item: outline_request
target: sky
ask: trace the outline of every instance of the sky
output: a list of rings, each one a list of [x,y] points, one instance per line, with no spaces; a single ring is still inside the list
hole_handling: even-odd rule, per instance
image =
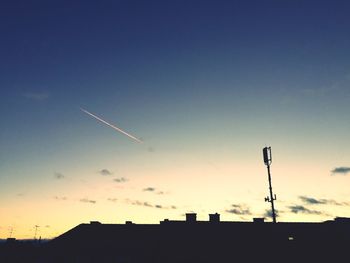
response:
[[[350,217],[350,120],[350,22],[348,1],[303,1],[299,0],[229,1],[216,0],[140,1],[127,0],[105,1],[18,1],[1,1],[0,16],[0,72],[0,124],[0,237],[34,238],[37,224],[37,237],[53,238],[79,224],[97,220],[103,223],[123,223],[128,220],[138,223],[157,223],[166,218],[183,221],[185,213],[196,212],[199,220],[208,220],[208,214],[218,212],[224,221],[251,221],[253,217],[265,217],[269,222],[270,204],[263,201],[268,194],[267,171],[262,159],[262,147],[271,146],[273,159],[271,167],[273,189],[277,197],[275,204],[278,214],[277,221],[298,222],[330,220],[337,216]],[[139,143],[100,122],[79,109],[85,109],[143,141]]]

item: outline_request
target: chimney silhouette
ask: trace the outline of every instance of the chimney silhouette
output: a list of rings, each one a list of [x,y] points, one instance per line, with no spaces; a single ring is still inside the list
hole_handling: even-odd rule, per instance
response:
[[[220,221],[220,214],[216,213],[214,214],[209,214],[209,222],[214,223],[219,223]]]
[[[196,216],[198,215],[195,213],[186,213],[186,222],[193,223],[197,221]]]

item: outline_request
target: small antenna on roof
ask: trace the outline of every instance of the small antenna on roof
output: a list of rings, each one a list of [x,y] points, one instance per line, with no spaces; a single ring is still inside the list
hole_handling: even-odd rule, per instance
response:
[[[263,156],[264,162],[267,167],[268,175],[269,186],[270,198],[269,196],[265,197],[265,202],[269,202],[271,203],[272,211],[272,215],[273,223],[276,223],[276,215],[274,205],[274,200],[276,200],[276,195],[273,195],[272,187],[270,170],[270,166],[272,162],[272,160],[271,147],[264,147],[263,150]]]
[[[9,237],[12,238],[13,231],[13,227],[10,228],[10,233]]]
[[[40,226],[38,225],[33,226],[35,227],[35,231],[34,240],[36,240],[37,232],[37,231]]]

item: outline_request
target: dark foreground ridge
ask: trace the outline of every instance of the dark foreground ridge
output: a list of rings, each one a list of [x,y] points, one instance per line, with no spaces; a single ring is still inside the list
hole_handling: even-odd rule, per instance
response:
[[[349,260],[350,228],[350,218],[344,218],[338,217],[333,220],[317,223],[301,223],[281,222],[277,223],[265,222],[263,218],[256,218],[251,222],[221,222],[219,213],[210,215],[209,221],[196,221],[196,214],[186,214],[186,221],[163,220],[158,224],[136,224],[129,222],[122,224],[103,224],[93,221],[88,224],[81,224],[49,242],[38,247],[32,248],[36,251],[21,259],[15,244],[2,245],[2,256],[0,262],[16,262],[10,260],[15,258],[20,262],[160,262],[334,262],[341,259]],[[23,251],[28,253],[28,247]],[[12,253],[8,253],[10,248]]]

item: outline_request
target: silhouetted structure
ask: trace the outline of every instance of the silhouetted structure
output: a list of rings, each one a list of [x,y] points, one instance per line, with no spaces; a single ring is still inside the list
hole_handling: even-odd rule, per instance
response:
[[[216,213],[209,216],[209,221],[198,221],[194,213],[186,214],[186,221],[163,220],[158,224],[103,224],[94,221],[89,224],[81,224],[65,233],[48,243],[46,250],[48,262],[323,262],[327,261],[332,262],[337,259],[347,256],[347,248],[350,241],[350,218],[341,218],[319,223],[277,223],[265,222],[263,218],[254,218],[253,222],[230,222],[220,221],[220,215]],[[274,247],[274,255],[270,254],[270,246]]]
[[[276,200],[276,195],[273,195],[271,178],[270,167],[270,166],[272,162],[272,158],[271,147],[267,147],[263,148],[263,156],[264,162],[267,167],[268,174],[269,188],[270,197],[266,197],[265,200],[266,202],[270,202],[271,203],[272,219],[275,224],[276,222],[276,214],[274,204],[274,200]]]
[[[25,242],[18,241],[12,238],[0,245],[0,262],[122,262],[135,263],[142,262],[234,262],[335,262],[340,261],[347,262],[350,239],[350,218],[339,217],[328,221],[317,223],[293,223],[289,222],[281,223],[264,222],[264,218],[254,218],[252,222],[232,222],[220,221],[220,214],[209,214],[209,221],[198,221],[194,213],[186,214],[186,221],[177,221],[165,219],[158,224],[136,224],[129,221],[124,224],[102,224],[94,220],[88,224],[81,224],[47,243],[41,244],[37,241]]]

